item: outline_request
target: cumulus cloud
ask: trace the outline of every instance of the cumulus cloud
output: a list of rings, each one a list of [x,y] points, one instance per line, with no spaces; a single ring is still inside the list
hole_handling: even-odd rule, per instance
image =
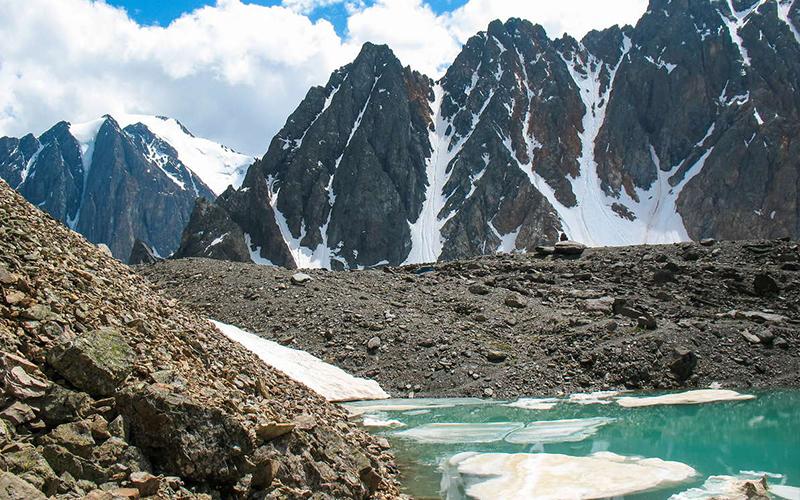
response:
[[[190,130],[251,154],[262,154],[268,143],[311,86],[325,83],[331,71],[353,59],[363,41],[389,44],[403,62],[432,76],[439,76],[467,38],[483,28],[494,18],[521,17],[542,23],[553,37],[566,31],[578,37],[590,29],[634,21],[644,12],[646,0],[616,0],[612,3],[593,0],[471,0],[451,13],[437,14],[422,0],[377,0],[366,4],[361,0],[284,0],[282,5],[268,7],[231,0],[223,0],[184,15],[166,27],[138,25],[124,11],[96,0],[0,0],[0,39],[4,40],[0,57],[0,135],[20,135],[30,131],[38,134],[58,120],[86,121],[107,113],[122,112],[169,115],[182,121]],[[334,3],[344,3],[348,13],[347,32],[342,38],[326,20],[312,21],[306,14]]]

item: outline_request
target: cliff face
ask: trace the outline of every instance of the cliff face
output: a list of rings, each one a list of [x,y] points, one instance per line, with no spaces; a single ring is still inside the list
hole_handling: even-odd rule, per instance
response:
[[[590,245],[663,243],[708,237],[733,239],[798,235],[798,147],[800,67],[800,3],[791,1],[653,0],[638,25],[589,33],[581,42],[567,36],[552,41],[541,27],[522,20],[496,21],[469,41],[438,83],[401,66],[388,47],[366,45],[356,60],[333,74],[326,87],[313,88],[271,144],[265,156],[250,169],[243,189],[229,191],[216,202],[232,224],[211,232],[198,217],[186,230],[211,241],[235,229],[248,235],[249,253],[279,266],[343,268],[436,261],[483,254],[526,251],[557,239],[561,233]],[[182,248],[180,254],[250,261],[241,251],[222,255]]]
[[[267,365],[215,329],[211,324],[154,291],[150,283],[34,207],[0,180],[0,448],[0,481],[8,498],[44,498],[54,495],[97,498],[152,496],[163,498],[306,498],[397,498],[391,458],[380,444],[348,422],[345,412]]]
[[[135,240],[140,239],[165,256],[175,252],[180,242],[181,232],[188,222],[196,197],[214,199],[216,194],[205,181],[218,186],[228,180],[238,184],[233,173],[245,163],[249,164],[249,159],[206,141],[202,144],[210,149],[198,155],[185,154],[171,145],[167,137],[183,145],[188,142],[199,141],[176,121],[157,117],[122,116],[122,125],[113,117],[107,116],[97,121],[75,125],[61,121],[38,138],[30,134],[20,139],[4,137],[0,141],[0,176],[36,206],[85,236],[92,242],[107,244],[116,258],[125,259],[130,255]],[[226,170],[232,173],[227,177],[223,174]],[[191,166],[183,162],[193,160]]]

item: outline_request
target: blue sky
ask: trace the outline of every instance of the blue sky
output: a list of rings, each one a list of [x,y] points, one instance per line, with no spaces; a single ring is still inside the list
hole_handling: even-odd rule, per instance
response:
[[[154,25],[165,26],[185,13],[190,12],[206,5],[214,5],[216,0],[107,0],[108,4],[126,9],[131,18],[143,25]],[[312,20],[323,18],[331,22],[340,36],[345,33],[348,14],[343,1],[332,5],[317,8],[308,14]],[[452,10],[465,4],[467,0],[429,0],[425,2],[438,14]],[[281,5],[281,0],[253,0],[244,3],[268,6]],[[374,0],[368,0],[364,2],[367,6],[374,4]]]

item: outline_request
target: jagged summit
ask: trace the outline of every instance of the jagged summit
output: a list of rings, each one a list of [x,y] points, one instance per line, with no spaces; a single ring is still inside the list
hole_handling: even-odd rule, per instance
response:
[[[580,41],[568,36],[551,40],[542,27],[520,19],[494,22],[470,39],[438,83],[403,66],[387,47],[366,44],[354,62],[334,72],[326,86],[313,88],[269,146],[267,153],[250,171],[241,190],[227,193],[218,204],[232,224],[220,230],[246,234],[251,261],[301,267],[351,268],[452,259],[479,254],[528,251],[563,234],[593,246],[664,243],[714,236],[728,239],[799,235],[800,220],[793,208],[799,201],[795,186],[799,97],[791,90],[800,86],[800,2],[769,0],[750,1],[656,1],[635,25],[590,32]],[[184,236],[209,244],[222,235],[206,229],[199,217]]]
[[[135,239],[141,238],[163,255],[173,254],[180,240],[180,232],[188,220],[194,201],[198,196],[212,199],[230,184],[238,186],[253,159],[205,139],[197,138],[176,120],[164,117],[118,114],[83,123],[59,122],[38,137],[28,134],[20,139],[0,138],[0,176],[37,206],[96,243],[106,243],[118,258],[127,259]]]

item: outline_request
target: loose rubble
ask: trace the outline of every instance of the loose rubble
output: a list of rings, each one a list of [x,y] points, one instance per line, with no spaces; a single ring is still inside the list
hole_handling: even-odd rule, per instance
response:
[[[152,289],[147,281],[29,204],[0,181],[0,399],[0,499],[85,498],[100,500],[120,498],[398,498],[399,494],[392,457],[378,441],[348,422],[346,412],[266,365],[255,356],[216,330],[208,321]]]
[[[541,397],[600,390],[705,388],[714,383],[738,389],[800,386],[800,270],[800,254],[796,241],[775,240],[755,242],[680,243],[674,245],[584,249],[580,255],[557,255],[553,252],[493,256],[462,261],[354,272],[303,271],[314,279],[303,286],[291,286],[293,271],[254,265],[198,259],[173,260],[136,269],[198,312],[285,344],[305,350],[357,376],[372,378],[394,396],[439,397]],[[764,294],[761,275],[769,275],[780,292]]]

